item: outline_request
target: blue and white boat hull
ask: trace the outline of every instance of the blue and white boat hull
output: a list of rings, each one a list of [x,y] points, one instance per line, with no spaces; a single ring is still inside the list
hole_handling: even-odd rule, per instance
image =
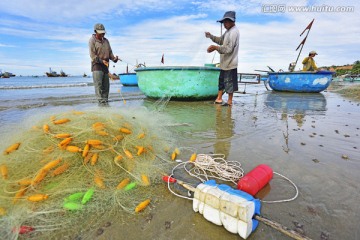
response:
[[[311,93],[313,92],[317,93],[322,91],[326,89],[330,84],[332,80],[332,76],[335,72],[327,71],[319,71],[317,72],[269,72],[269,85],[272,89],[276,91],[293,92],[307,92]]]

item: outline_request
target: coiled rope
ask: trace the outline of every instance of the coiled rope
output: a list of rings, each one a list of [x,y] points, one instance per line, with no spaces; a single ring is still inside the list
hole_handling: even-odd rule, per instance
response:
[[[178,159],[176,160],[180,163],[173,168],[170,177],[172,177],[175,175],[174,171],[180,167],[182,167],[189,175],[199,179],[202,183],[210,179],[217,179],[222,181],[231,182],[237,185],[237,183],[244,175],[244,171],[241,166],[241,163],[234,161],[227,161],[224,159],[225,155],[223,154],[198,154],[196,160],[193,162],[188,161],[183,163],[182,160]],[[288,199],[274,200],[269,201],[259,200],[264,203],[275,203],[288,202],[293,200],[297,198],[299,192],[297,187],[293,181],[281,174],[276,172],[272,172],[275,174],[283,178],[291,183],[295,189],[296,192],[294,197]],[[179,197],[191,200],[193,199],[176,193],[170,188],[170,184],[168,181],[168,188],[170,192]]]

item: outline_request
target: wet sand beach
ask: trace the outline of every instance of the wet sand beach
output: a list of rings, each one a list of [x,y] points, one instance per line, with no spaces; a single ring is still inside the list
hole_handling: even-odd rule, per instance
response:
[[[234,106],[225,108],[210,101],[190,102],[167,101],[160,102],[146,98],[137,88],[128,89],[116,84],[111,84],[110,109],[144,107],[152,111],[160,111],[171,118],[174,123],[172,131],[180,147],[194,148],[199,153],[210,154],[215,153],[224,154],[226,159],[240,162],[246,173],[260,164],[267,164],[276,172],[281,174],[292,180],[298,188],[299,194],[295,200],[282,203],[262,203],[261,215],[314,239],[360,239],[358,224],[360,220],[359,194],[360,170],[360,103],[356,98],[344,95],[337,90],[351,83],[332,83],[331,87],[325,92],[314,94],[284,93],[267,91],[263,85],[247,85],[246,94],[241,93],[244,87],[240,85],[240,92],[234,95]],[[158,193],[145,211],[137,214],[128,214],[120,209],[112,211],[104,218],[75,235],[71,239],[237,239],[241,239],[238,235],[227,232],[223,227],[214,225],[192,210],[192,202],[175,196],[169,192],[165,183],[158,183]],[[0,121],[1,125],[0,133],[3,137],[0,144],[3,150],[8,138],[15,132],[19,133],[30,126],[23,124],[29,116],[50,116],[53,112],[80,111],[97,109],[93,94],[93,86],[79,86],[67,91],[62,88],[46,88],[46,96],[39,90],[1,89]],[[263,195],[263,200],[269,201],[292,198],[296,191],[290,183],[277,175],[273,178]],[[281,233],[259,222],[258,229],[247,239],[291,239]],[[192,177],[183,175],[182,180],[193,182]],[[21,238],[32,238],[30,234]],[[54,233],[54,238],[62,238]],[[176,190],[183,195],[184,191]],[[126,99],[125,106],[122,99]]]

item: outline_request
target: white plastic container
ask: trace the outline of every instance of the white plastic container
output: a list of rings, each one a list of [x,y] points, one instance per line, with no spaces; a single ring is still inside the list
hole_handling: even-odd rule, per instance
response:
[[[255,230],[259,222],[253,218],[255,214],[260,214],[260,201],[248,194],[239,190],[235,190],[229,186],[225,185],[217,185],[213,179],[197,186],[194,194],[193,205],[193,210],[203,215],[205,219],[217,225],[223,225],[230,233],[238,234],[245,239]]]
[[[203,213],[204,208],[206,193],[212,188],[216,188],[216,186],[212,186],[207,184],[199,184],[195,190],[194,194],[193,203],[193,210],[196,212],[200,212],[202,215]]]
[[[219,189],[216,187],[217,188],[212,188],[207,191],[204,204],[204,209],[203,214],[204,218],[213,223],[217,225],[222,225],[220,214],[220,204],[221,196],[225,193]]]

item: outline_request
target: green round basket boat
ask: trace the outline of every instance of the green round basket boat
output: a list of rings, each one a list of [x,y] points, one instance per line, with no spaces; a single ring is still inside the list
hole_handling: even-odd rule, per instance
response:
[[[138,85],[141,91],[149,98],[157,98],[170,97],[174,100],[184,100],[186,101],[211,99],[217,96],[218,88],[218,80],[221,68],[204,66],[164,66],[162,67],[144,67],[135,69],[138,79]]]

